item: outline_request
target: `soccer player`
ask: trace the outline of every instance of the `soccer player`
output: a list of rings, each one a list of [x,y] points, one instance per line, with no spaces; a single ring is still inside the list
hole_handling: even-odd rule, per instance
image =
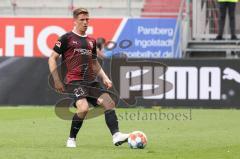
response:
[[[129,134],[120,133],[118,125],[118,120],[114,109],[116,104],[110,96],[104,89],[100,88],[100,85],[96,78],[98,76],[106,87],[108,89],[112,87],[112,83],[99,64],[97,60],[96,45],[96,40],[86,35],[86,31],[88,27],[89,19],[89,13],[87,9],[83,8],[78,8],[73,11],[73,20],[75,25],[73,30],[61,36],[56,43],[54,47],[51,55],[49,59],[49,69],[52,74],[56,91],[60,92],[64,92],[67,86],[72,84],[78,86],[73,90],[75,102],[76,112],[73,117],[69,137],[66,144],[67,147],[76,147],[76,137],[81,127],[89,109],[88,103],[91,103],[93,105],[100,105],[104,107],[105,120],[108,127],[113,137],[113,144],[117,146],[127,141]],[[64,82],[62,82],[60,77],[56,70],[57,68],[57,61],[60,56],[62,56],[62,62],[64,62],[67,71],[65,77]]]

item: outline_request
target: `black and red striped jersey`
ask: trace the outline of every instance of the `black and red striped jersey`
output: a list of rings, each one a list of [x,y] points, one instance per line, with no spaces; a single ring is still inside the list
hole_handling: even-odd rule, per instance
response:
[[[57,53],[62,55],[62,65],[67,68],[66,69],[65,82],[68,83],[78,80],[91,81],[95,79],[96,75],[93,70],[93,63],[97,58],[96,45],[96,41],[95,39],[88,36],[82,36],[72,31],[61,36],[55,44],[54,48],[52,49]]]

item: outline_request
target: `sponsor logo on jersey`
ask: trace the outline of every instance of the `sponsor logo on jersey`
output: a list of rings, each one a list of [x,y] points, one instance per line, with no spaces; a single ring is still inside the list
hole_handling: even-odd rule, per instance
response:
[[[73,44],[78,44],[78,42],[76,41],[72,41]]]
[[[82,55],[91,55],[92,54],[92,50],[79,48],[75,48],[74,51],[74,53],[80,53]]]

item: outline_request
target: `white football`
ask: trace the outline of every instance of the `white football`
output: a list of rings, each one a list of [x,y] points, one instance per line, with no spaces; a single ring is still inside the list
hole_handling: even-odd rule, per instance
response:
[[[128,140],[128,144],[130,148],[137,149],[142,149],[146,147],[147,143],[147,138],[145,134],[143,132],[139,131],[135,131],[131,133],[130,134]]]

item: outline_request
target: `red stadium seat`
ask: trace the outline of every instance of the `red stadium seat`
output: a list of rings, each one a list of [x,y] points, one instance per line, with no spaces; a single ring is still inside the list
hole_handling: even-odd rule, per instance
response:
[[[145,2],[144,7],[143,7],[141,16],[144,17],[176,17],[178,13],[181,2],[181,0],[170,0],[172,1],[166,0],[145,0]]]

